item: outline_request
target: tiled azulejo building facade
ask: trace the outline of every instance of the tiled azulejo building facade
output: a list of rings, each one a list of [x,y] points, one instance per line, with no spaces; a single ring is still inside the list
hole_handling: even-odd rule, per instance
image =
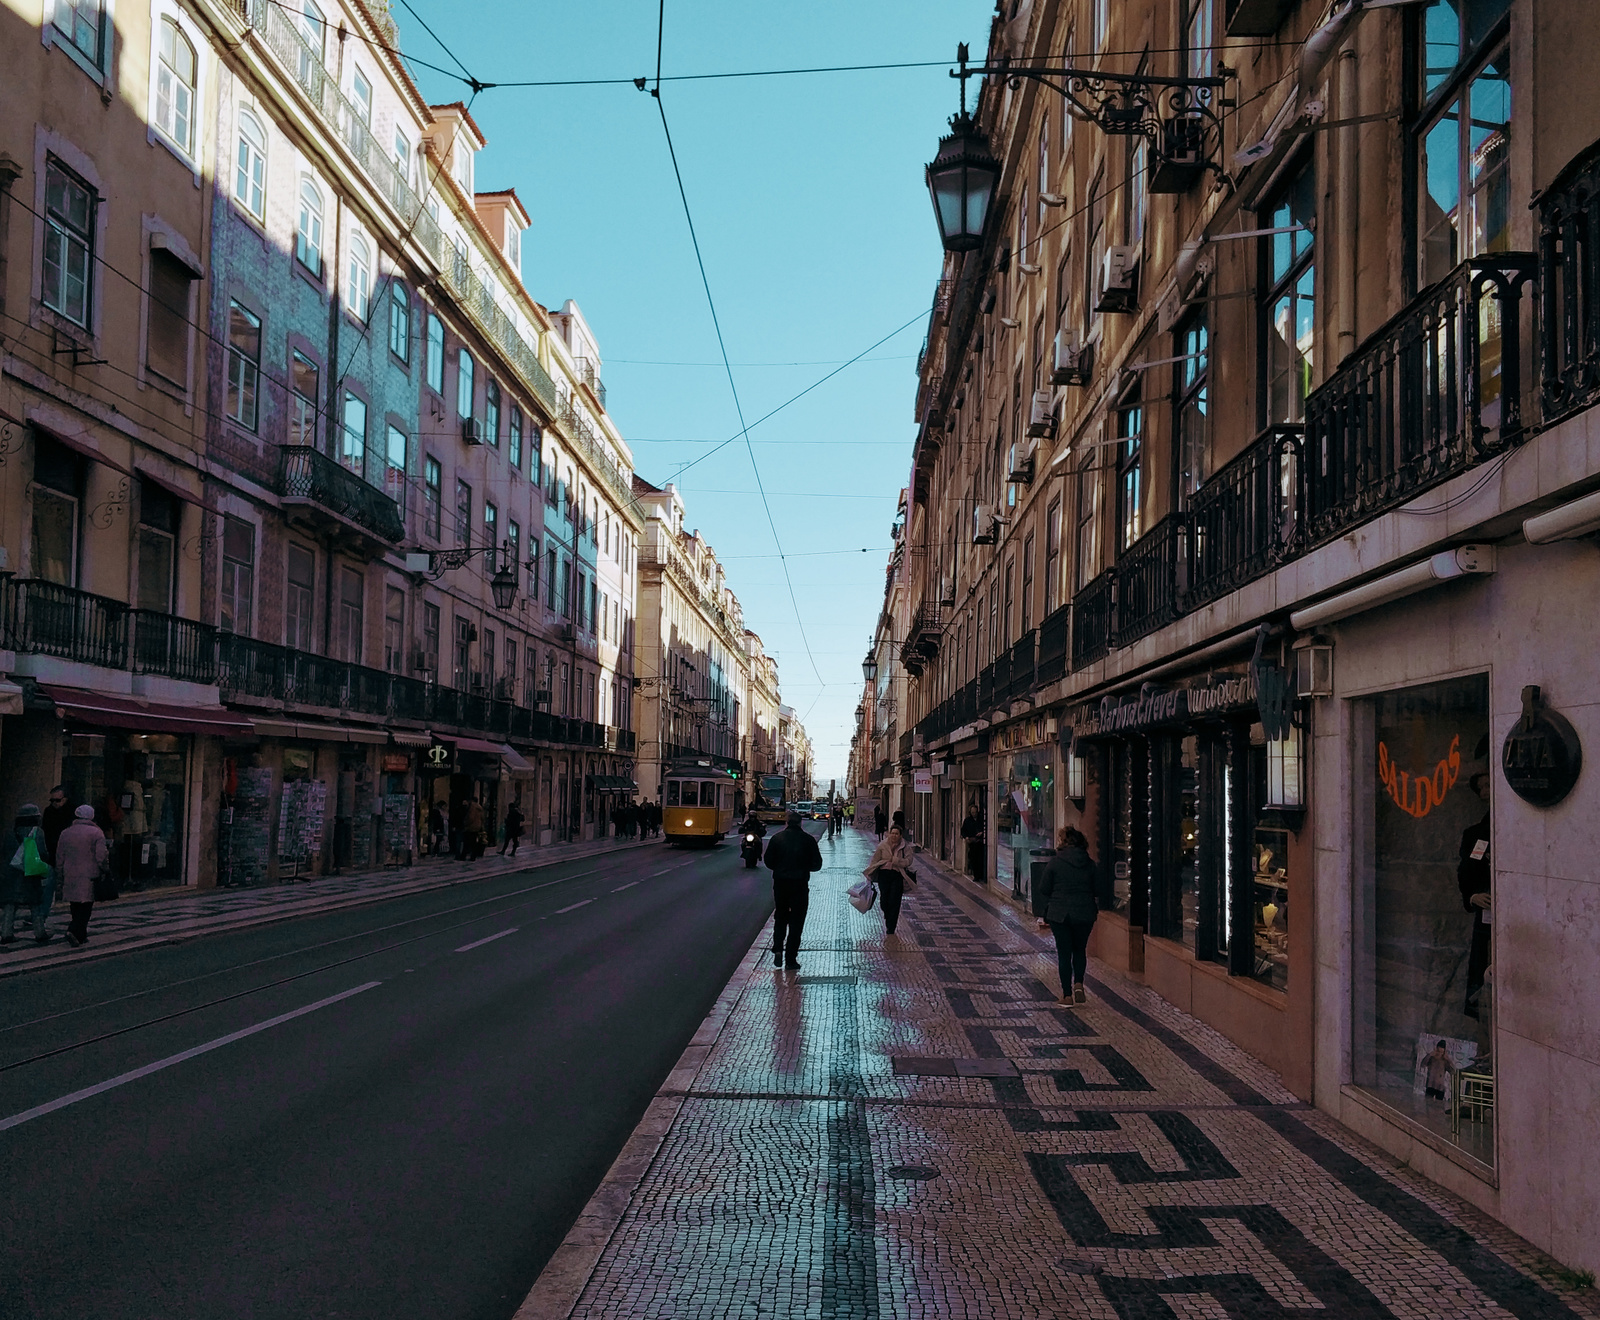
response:
[[[1115,884],[1092,949],[1273,1066],[1290,1088],[1577,1268],[1598,1269],[1600,897],[1593,864],[1599,787],[1577,758],[1600,734],[1588,604],[1600,588],[1596,304],[1600,102],[1576,55],[1600,38],[1600,12],[1527,0],[1441,0],[1383,8],[1267,0],[1034,0],[1000,7],[974,112],[1000,174],[979,242],[945,257],[919,372],[916,451],[853,761],[867,796],[906,813],[918,841],[1026,902],[1032,868],[1062,825],[1078,825]],[[1178,93],[1096,78],[1107,73],[1183,80]],[[970,856],[960,827],[971,813],[983,828]]]

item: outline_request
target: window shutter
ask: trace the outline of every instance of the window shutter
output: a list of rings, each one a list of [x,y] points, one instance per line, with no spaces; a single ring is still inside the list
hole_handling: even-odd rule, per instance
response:
[[[153,248],[150,252],[149,303],[147,334],[147,367],[178,387],[186,387],[188,360],[188,317],[190,284],[193,276],[190,270],[172,254],[162,249]]]

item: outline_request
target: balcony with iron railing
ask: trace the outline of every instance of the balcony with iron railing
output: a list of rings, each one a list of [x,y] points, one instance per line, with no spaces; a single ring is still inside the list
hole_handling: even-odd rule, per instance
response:
[[[0,583],[0,645],[21,655],[45,655],[92,666],[209,685],[216,681],[215,628],[160,611],[133,609],[120,601],[39,579],[6,579]]]
[[[1190,578],[1188,600],[1190,608],[1205,604],[1247,584],[1294,553],[1298,542],[1300,426],[1278,426],[1270,428],[1205,482],[1191,503]]]
[[[1071,608],[1065,605],[1048,614],[1040,626],[1036,675],[1036,683],[1041,686],[1055,682],[1063,677],[1067,670],[1069,651]]]
[[[1539,377],[1543,422],[1547,426],[1600,401],[1600,145],[1599,141],[1574,158],[1537,197],[1539,308]]]
[[[278,493],[285,503],[308,507],[328,515],[336,522],[352,526],[393,545],[404,538],[404,524],[400,509],[390,497],[315,448],[308,446],[282,446],[279,452]]]

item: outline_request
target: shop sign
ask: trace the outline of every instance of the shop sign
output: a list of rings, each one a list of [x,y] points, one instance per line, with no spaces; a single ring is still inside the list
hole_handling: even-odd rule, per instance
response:
[[[1518,796],[1536,807],[1551,807],[1564,799],[1575,785],[1581,770],[1581,744],[1575,729],[1562,715],[1543,707],[1538,685],[1531,685],[1521,689],[1523,714],[1507,735],[1502,750],[1502,770],[1508,785]]]
[[[384,754],[382,766],[385,773],[404,773],[410,769],[410,754],[389,752]]]
[[[423,753],[423,764],[426,769],[436,772],[443,772],[449,769],[454,758],[454,749],[450,744],[435,740]]]
[[[1163,691],[1147,685],[1134,700],[1119,702],[1115,697],[1105,696],[1097,706],[1086,704],[1073,711],[1070,733],[1074,739],[1136,732],[1197,717],[1256,707],[1257,694],[1254,674],[1235,675],[1201,686]]]
[[[913,780],[914,792],[920,794],[931,794],[933,790],[932,785],[932,775],[929,769],[916,769],[913,773]]]
[[[1391,800],[1403,811],[1417,819],[1425,817],[1433,808],[1442,804],[1447,793],[1458,782],[1461,762],[1459,734],[1452,738],[1446,757],[1439,760],[1430,773],[1412,773],[1397,767],[1383,741],[1378,741],[1378,778]]]
[[[932,776],[938,778],[944,778],[946,771],[946,763],[942,760],[935,760],[930,763],[929,769]]]

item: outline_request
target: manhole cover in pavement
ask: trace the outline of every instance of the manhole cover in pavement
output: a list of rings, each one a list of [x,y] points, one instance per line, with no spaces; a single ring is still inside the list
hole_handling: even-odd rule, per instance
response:
[[[891,1179],[898,1180],[906,1180],[925,1181],[940,1177],[939,1171],[929,1166],[913,1165],[902,1165],[892,1167],[886,1170],[886,1176]]]
[[[1082,1275],[1091,1275],[1103,1273],[1103,1266],[1097,1262],[1081,1258],[1063,1257],[1056,1262],[1057,1266],[1065,1272]]]
[[[893,1071],[896,1075],[911,1076],[954,1076],[974,1078],[1017,1078],[1021,1073],[1010,1059],[982,1058],[958,1058],[893,1056]]]

